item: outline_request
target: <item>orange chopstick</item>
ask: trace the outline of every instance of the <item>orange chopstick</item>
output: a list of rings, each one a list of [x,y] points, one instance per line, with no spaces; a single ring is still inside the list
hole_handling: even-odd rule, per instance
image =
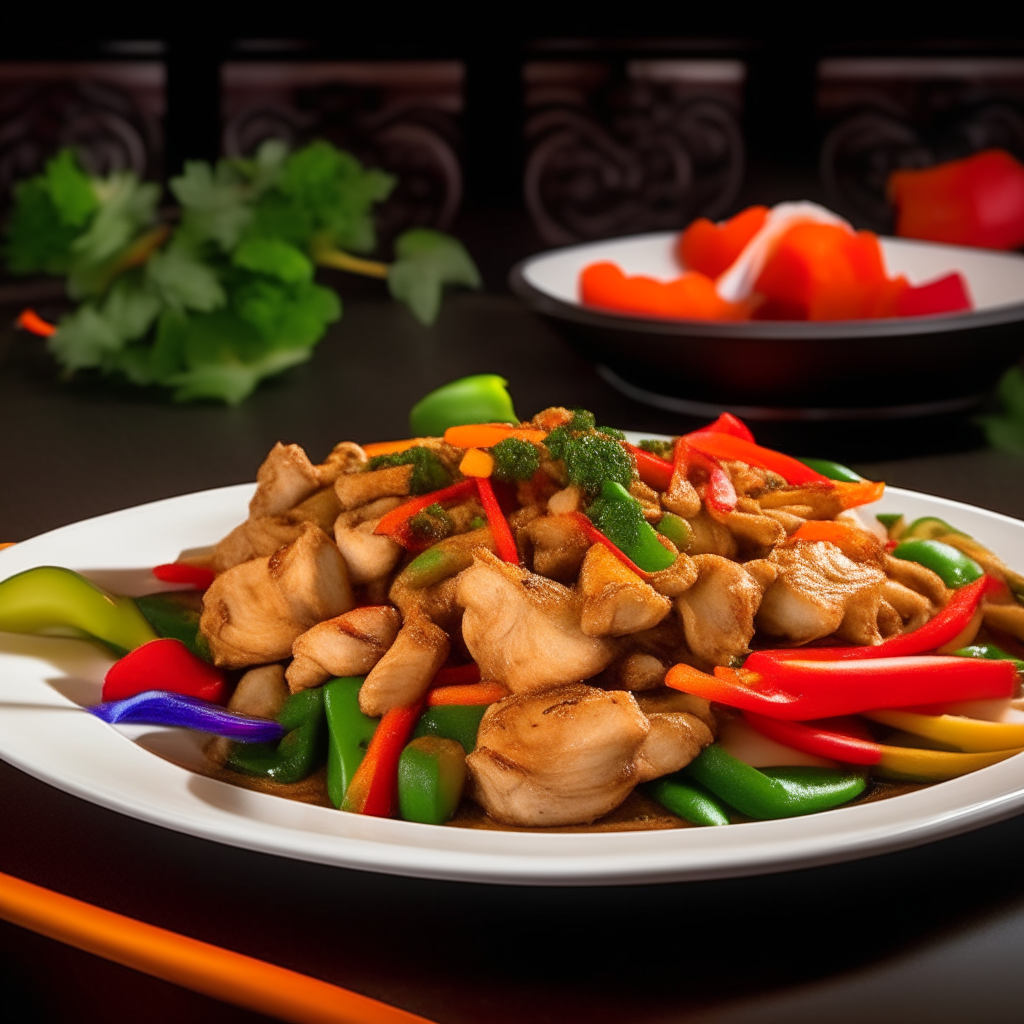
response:
[[[98,956],[229,1003],[298,1024],[431,1024],[428,1019],[320,980],[108,911],[0,872],[0,918]]]

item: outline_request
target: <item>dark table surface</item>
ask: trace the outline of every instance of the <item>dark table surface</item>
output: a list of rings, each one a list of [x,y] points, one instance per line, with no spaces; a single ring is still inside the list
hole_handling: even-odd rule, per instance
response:
[[[134,917],[315,975],[445,1022],[720,1022],[1020,1020],[1020,952],[1024,944],[1024,816],[917,849],[845,864],[749,879],[638,887],[525,889],[392,878],[275,858],[195,839],[130,819],[66,795],[0,762],[0,870]],[[411,402],[438,384],[470,372],[495,371],[508,377],[521,416],[553,403],[588,407],[604,422],[641,430],[678,432],[691,424],[620,396],[542,324],[500,290],[452,296],[435,328],[424,330],[370,287],[345,283],[346,311],[309,363],[268,384],[240,408],[184,407],[113,388],[59,383],[39,341],[8,332],[0,372],[0,540],[16,541],[89,516],[173,495],[250,480],[268,448],[278,439],[301,443],[316,461],[339,439],[371,440],[405,435]],[[253,1021],[264,1019],[0,923],[0,1017],[22,1002],[21,1021]],[[968,422],[935,433],[924,426],[891,425],[889,440],[857,438],[854,428],[828,441],[860,457],[856,467],[871,477],[1024,517],[1024,475],[1019,462],[981,448]],[[818,427],[758,430],[765,441],[826,455]]]

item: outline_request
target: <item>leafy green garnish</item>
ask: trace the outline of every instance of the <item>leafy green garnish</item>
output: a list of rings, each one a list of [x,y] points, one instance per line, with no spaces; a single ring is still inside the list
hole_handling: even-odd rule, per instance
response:
[[[375,470],[397,466],[410,465],[414,467],[410,482],[410,493],[417,495],[430,493],[450,485],[453,478],[451,472],[432,450],[423,446],[416,446],[403,451],[375,456],[367,464],[367,470]]]
[[[1003,406],[1002,414],[977,417],[977,421],[984,429],[988,442],[993,448],[1018,457],[1024,457],[1024,370],[1019,366],[1014,366],[1005,373],[998,386],[997,394]]]
[[[341,250],[368,251],[376,244],[372,207],[391,192],[395,179],[321,140],[291,154],[281,141],[265,142],[253,158],[189,163],[169,187],[182,208],[178,226],[158,223],[159,187],[123,170],[102,178],[88,176],[69,149],[48,161],[42,173],[17,185],[4,253],[11,272],[66,274],[68,295],[82,304],[62,320],[47,345],[67,374],[87,369],[169,389],[176,401],[210,398],[236,404],[264,379],[307,359],[329,324],[341,317],[341,302],[334,291],[313,282],[316,262],[387,278],[390,290],[424,323],[436,318],[444,283],[479,285],[479,274],[461,245],[441,233],[417,228],[396,239],[396,262],[390,265],[351,257]]]
[[[520,438],[510,437],[501,441],[490,450],[495,462],[493,473],[494,478],[502,482],[511,483],[518,480],[530,480],[540,467],[540,454],[535,444]]]

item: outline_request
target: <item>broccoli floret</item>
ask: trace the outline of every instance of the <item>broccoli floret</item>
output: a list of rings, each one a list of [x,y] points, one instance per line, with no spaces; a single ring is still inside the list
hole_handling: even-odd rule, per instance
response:
[[[451,485],[453,477],[450,471],[433,451],[423,446],[417,446],[398,452],[376,456],[370,459],[367,465],[368,471],[397,466],[410,465],[414,467],[410,482],[410,493],[414,495],[426,494]]]
[[[496,444],[491,450],[495,463],[493,475],[497,480],[507,483],[511,483],[518,480],[530,480],[540,467],[540,456],[537,447],[528,441],[519,438],[509,437]]]
[[[624,432],[615,428],[605,426],[595,427],[597,432],[603,435],[619,441],[624,441],[626,437]]]
[[[639,442],[638,446],[643,450],[651,453],[665,459],[669,459],[673,458],[674,448],[673,442],[664,440],[644,439]]]
[[[570,481],[579,486],[588,494],[595,495],[599,492],[603,481],[612,480],[628,488],[633,478],[633,464],[628,454],[617,441],[594,433],[578,433],[571,431],[571,424],[552,431],[545,439],[545,444],[553,458],[563,461]]]
[[[452,519],[439,503],[434,503],[410,518],[408,522],[408,527],[413,536],[419,541],[429,543],[435,543],[451,535],[454,529],[454,525]]]
[[[587,508],[587,516],[601,532],[622,550],[627,551],[634,549],[640,541],[642,526],[647,525],[640,503],[634,499],[624,500],[606,497],[599,497]]]
[[[590,431],[595,429],[595,417],[593,413],[581,408],[575,408],[571,410],[573,413],[573,419],[565,426],[569,431],[576,432]]]

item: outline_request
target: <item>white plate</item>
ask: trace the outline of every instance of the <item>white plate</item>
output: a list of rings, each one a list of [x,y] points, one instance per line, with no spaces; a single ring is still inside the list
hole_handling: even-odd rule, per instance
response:
[[[253,850],[327,864],[416,877],[536,885],[584,885],[686,880],[764,873],[855,858],[916,845],[1006,818],[1024,808],[1024,756],[1018,756],[967,776],[887,800],[793,819],[712,828],[608,834],[533,834],[468,830],[362,817],[244,790],[195,774],[151,753],[148,747],[186,758],[199,756],[196,736],[180,730],[113,729],[80,708],[99,699],[101,678],[111,659],[81,641],[0,634],[0,756],[32,776],[101,806],[184,833]],[[241,485],[160,501],[74,524],[0,551],[0,579],[36,565],[53,564],[83,570],[112,586],[131,579],[133,570],[172,560],[181,549],[211,543],[244,519],[252,486]],[[899,511],[911,516],[938,515],[986,543],[1012,565],[1024,567],[1024,522],[970,506],[891,488],[876,510]]]

